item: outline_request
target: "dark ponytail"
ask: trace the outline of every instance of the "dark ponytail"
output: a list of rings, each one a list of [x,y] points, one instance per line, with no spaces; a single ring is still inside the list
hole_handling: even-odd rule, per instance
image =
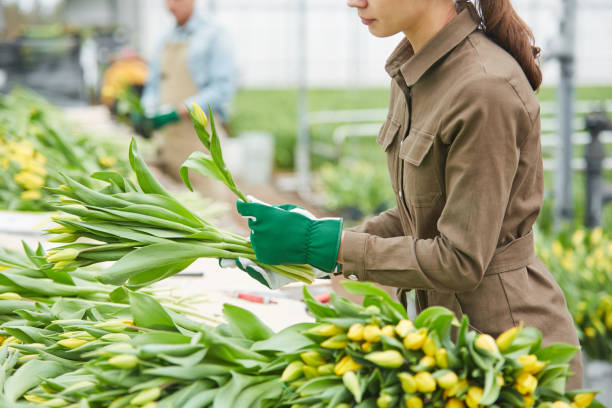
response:
[[[468,0],[456,0],[458,11],[469,8],[471,12],[478,15],[481,21],[481,27],[487,36],[512,55],[522,68],[533,89],[537,90],[540,86],[542,81],[542,74],[539,62],[540,48],[534,45],[535,40],[532,32],[525,22],[521,19],[513,7],[510,0],[475,0],[476,6]]]

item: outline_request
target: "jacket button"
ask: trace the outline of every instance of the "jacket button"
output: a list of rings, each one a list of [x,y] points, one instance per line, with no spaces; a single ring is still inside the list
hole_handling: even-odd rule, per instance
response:
[[[399,197],[402,198],[403,198],[403,192],[401,189],[399,192]]]
[[[348,276],[348,279],[355,281],[358,281],[358,277],[356,275],[352,274]]]

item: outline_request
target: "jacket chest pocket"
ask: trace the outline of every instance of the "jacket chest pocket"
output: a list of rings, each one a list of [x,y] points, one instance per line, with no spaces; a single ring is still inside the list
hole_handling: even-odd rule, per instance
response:
[[[400,169],[401,173],[403,194],[408,204],[415,207],[430,207],[437,203],[441,197],[441,189],[435,162],[433,148],[435,136],[428,132],[413,128],[407,138],[401,142],[399,151]]]
[[[390,178],[393,190],[397,193],[398,189],[398,181],[397,177],[398,159],[393,146],[396,139],[401,128],[400,122],[389,116],[381,128],[377,138],[377,142],[387,154],[387,161]]]

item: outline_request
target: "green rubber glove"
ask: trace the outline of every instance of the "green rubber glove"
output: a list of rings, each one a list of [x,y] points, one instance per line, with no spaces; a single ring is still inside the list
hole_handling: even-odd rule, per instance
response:
[[[180,117],[177,111],[173,109],[165,110],[157,113],[150,118],[151,122],[152,120],[153,129],[157,130],[169,124],[180,121]]]
[[[175,109],[165,106],[159,109],[159,111],[152,115],[143,115],[136,113],[132,113],[130,116],[130,120],[136,133],[148,139],[152,136],[153,131],[160,129],[168,124],[180,121],[180,117],[178,113]]]
[[[307,211],[299,207],[291,205],[283,206],[273,206],[259,202],[246,202],[237,200],[237,210],[243,216],[249,218],[250,239],[258,261],[262,263],[271,265],[286,264],[308,264],[327,273],[333,272],[336,266],[342,231],[343,222],[341,218],[333,218],[317,219]]]

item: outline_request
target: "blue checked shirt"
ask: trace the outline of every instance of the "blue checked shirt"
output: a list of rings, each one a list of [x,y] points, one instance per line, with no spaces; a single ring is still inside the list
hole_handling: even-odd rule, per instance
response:
[[[198,89],[198,93],[186,99],[185,104],[191,108],[192,103],[197,103],[206,110],[209,104],[225,123],[228,119],[230,106],[235,90],[236,71],[228,34],[211,18],[194,14],[183,27],[176,26],[164,38],[149,66],[149,78],[143,91],[142,104],[149,111],[155,111],[159,105],[160,91],[160,77],[162,57],[166,43],[188,42],[188,68],[194,82]]]

